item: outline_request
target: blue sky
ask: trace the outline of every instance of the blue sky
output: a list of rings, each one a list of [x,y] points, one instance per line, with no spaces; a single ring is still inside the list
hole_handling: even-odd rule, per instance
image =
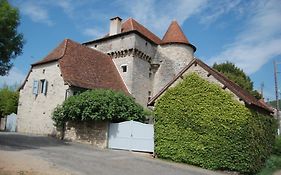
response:
[[[250,76],[254,83],[255,89],[260,90],[261,83],[264,83],[264,92],[265,98],[274,99],[273,59],[281,62],[281,0],[257,0],[253,1],[249,0],[175,0],[171,1],[165,0],[118,0],[112,1],[96,0],[9,0],[11,4],[19,8],[21,17],[21,23],[18,30],[23,33],[26,43],[25,43],[22,55],[13,60],[14,66],[9,75],[10,76],[0,77],[0,87],[4,84],[12,85],[21,82],[27,74],[31,64],[43,58],[65,38],[69,38],[80,43],[98,38],[106,34],[109,29],[109,18],[116,16],[120,16],[123,20],[132,17],[145,26],[161,38],[162,38],[171,21],[176,20],[178,21],[190,42],[197,47],[196,56],[210,65],[217,62],[231,61],[241,68]],[[278,80],[281,88],[281,73]],[[281,64],[277,68],[281,72]]]

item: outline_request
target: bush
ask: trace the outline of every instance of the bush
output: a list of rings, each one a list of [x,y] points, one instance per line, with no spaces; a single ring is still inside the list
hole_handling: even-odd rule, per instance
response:
[[[271,151],[275,136],[276,130],[276,122],[274,118],[270,116],[260,114],[246,107],[235,99],[231,94],[225,91],[217,85],[209,82],[199,77],[195,72],[185,77],[184,80],[176,86],[166,91],[156,103],[155,118],[155,150],[158,157],[200,166],[205,168],[238,171],[244,173],[254,173],[260,170]]]
[[[10,89],[7,87],[6,87],[0,90],[0,118],[3,117],[4,117],[12,113],[17,113],[17,109],[18,103],[19,93]]]
[[[278,136],[275,141],[275,145],[274,143],[272,154],[279,156],[281,156],[281,136]]]
[[[127,96],[121,92],[116,92],[109,90],[104,90],[98,89],[84,92],[78,95],[72,96],[67,99],[62,105],[57,107],[54,111],[52,117],[55,123],[55,126],[59,128],[63,126],[65,122],[70,121],[88,121],[92,120],[97,121],[101,120],[116,121],[134,120],[143,122],[145,119],[145,113],[144,109],[140,105],[136,103],[132,97]]]
[[[265,166],[262,170],[258,175],[271,175],[275,172],[281,169],[281,156],[273,155],[272,154],[266,162]]]

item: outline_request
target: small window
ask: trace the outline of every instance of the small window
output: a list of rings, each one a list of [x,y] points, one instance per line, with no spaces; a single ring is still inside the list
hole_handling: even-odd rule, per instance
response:
[[[47,80],[43,79],[41,79],[40,82],[40,92],[44,94],[45,96],[47,93]]]
[[[98,45],[93,46],[96,48],[97,46]]]
[[[45,73],[45,69],[43,69],[42,73],[43,71],[43,75]]]
[[[123,65],[121,66],[122,72],[127,72],[127,65]]]

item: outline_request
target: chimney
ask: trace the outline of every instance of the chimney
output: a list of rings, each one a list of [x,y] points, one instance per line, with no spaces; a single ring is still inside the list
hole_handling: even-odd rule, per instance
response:
[[[121,25],[122,19],[119,17],[117,16],[110,19],[110,27],[109,36],[115,35],[121,33]]]

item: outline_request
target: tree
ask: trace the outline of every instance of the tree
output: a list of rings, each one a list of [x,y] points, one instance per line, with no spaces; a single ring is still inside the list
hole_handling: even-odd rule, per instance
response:
[[[14,58],[22,53],[23,43],[24,43],[23,39],[23,35],[20,33],[18,33],[17,28],[20,23],[18,9],[13,7],[9,4],[7,0],[0,0],[0,75],[2,76],[7,75],[9,71],[13,65],[10,60]]]
[[[262,98],[260,93],[257,91],[253,89],[253,83],[250,78],[250,77],[245,74],[243,70],[239,68],[232,63],[227,61],[227,62],[219,64],[215,63],[214,62],[213,68],[222,73],[228,78],[237,84],[242,88],[249,92],[258,99],[260,99]]]
[[[52,119],[53,119],[57,128],[63,127],[64,123],[68,121],[90,121],[88,120],[97,121],[106,120],[115,122],[129,120],[144,121],[146,114],[142,106],[136,103],[132,97],[127,96],[123,93],[109,90],[98,89],[84,92],[78,95],[72,96],[67,99],[62,105],[57,107],[53,113]]]
[[[16,113],[17,111],[18,102],[19,94],[17,91],[14,91],[6,87],[0,90],[0,118],[10,114],[12,113]]]

